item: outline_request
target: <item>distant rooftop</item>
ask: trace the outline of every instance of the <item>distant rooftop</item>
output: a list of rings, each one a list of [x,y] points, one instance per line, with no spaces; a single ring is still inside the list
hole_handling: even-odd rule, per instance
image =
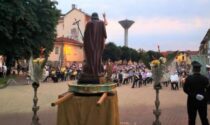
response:
[[[209,28],[206,34],[201,42],[201,44],[205,44],[209,39],[210,41],[210,30]]]
[[[72,4],[72,6],[71,10],[66,13],[67,14],[61,14],[64,16],[71,12],[71,11],[76,10],[82,13],[87,16],[91,17],[89,14],[83,11],[82,10],[82,9],[76,7],[76,4]]]
[[[196,55],[200,52],[199,51],[195,51],[188,50],[184,51],[164,51],[160,52],[162,55],[166,57],[168,54],[176,52],[181,53],[186,53],[190,55]]]

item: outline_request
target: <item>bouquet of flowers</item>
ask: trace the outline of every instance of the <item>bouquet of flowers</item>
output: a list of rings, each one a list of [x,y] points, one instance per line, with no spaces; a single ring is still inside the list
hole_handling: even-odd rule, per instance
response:
[[[39,58],[33,59],[33,57],[31,57],[29,63],[29,76],[30,76],[32,81],[38,83],[39,83],[40,79],[41,81],[43,77],[43,68],[45,64],[46,60],[45,62],[45,58]]]
[[[150,64],[152,71],[153,80],[155,81],[154,87],[161,87],[160,81],[162,77],[164,72],[164,66],[165,68],[164,64],[166,63],[166,58],[162,57],[161,57],[158,59],[153,60]]]

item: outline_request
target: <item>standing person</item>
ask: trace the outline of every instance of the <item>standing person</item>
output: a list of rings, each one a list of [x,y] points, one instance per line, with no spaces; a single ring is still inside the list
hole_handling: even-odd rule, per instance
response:
[[[175,72],[174,77],[175,82],[174,80],[175,84],[175,90],[178,90],[179,88],[178,84],[179,86],[179,74]]]
[[[3,68],[3,77],[5,78],[7,74],[7,66],[4,64],[2,68]]]
[[[174,90],[178,90],[179,89],[178,85],[179,79],[178,74],[176,72],[170,76],[171,85],[171,89]]]
[[[134,79],[132,87],[133,88],[138,85],[136,84],[139,84],[139,88],[141,86],[142,82],[142,77],[141,73],[137,73],[139,72],[135,73],[134,71]]]
[[[187,73],[185,71],[183,72],[182,72],[180,80],[180,87],[183,87],[183,83],[184,84],[187,77]]]
[[[49,67],[47,66],[45,66],[44,71],[44,78],[43,82],[47,82],[47,81],[50,76]]]
[[[193,74],[188,76],[186,79],[183,89],[184,91],[188,96],[187,102],[188,120],[188,125],[195,125],[196,116],[197,112],[198,111],[202,124],[203,125],[209,125],[209,123],[207,117],[207,95],[206,90],[207,92],[209,82],[207,78],[204,76],[200,74],[201,64],[196,61],[194,61],[192,62],[193,70]]]
[[[21,66],[18,62],[17,67],[17,74],[19,75],[20,74]]]
[[[145,69],[141,72],[143,84],[146,86],[147,82],[146,80],[147,74],[145,70]]]
[[[122,83],[123,81],[123,73],[121,69],[120,72],[118,74],[118,81],[119,79],[118,83],[119,87]]]

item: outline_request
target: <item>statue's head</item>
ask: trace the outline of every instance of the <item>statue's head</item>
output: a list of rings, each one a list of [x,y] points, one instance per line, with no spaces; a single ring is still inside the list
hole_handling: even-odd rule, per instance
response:
[[[93,14],[92,12],[91,20],[99,20],[98,14],[95,12]]]

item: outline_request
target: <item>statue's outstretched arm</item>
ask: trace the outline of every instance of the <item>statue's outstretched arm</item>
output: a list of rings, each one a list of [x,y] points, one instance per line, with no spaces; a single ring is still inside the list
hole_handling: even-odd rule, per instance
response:
[[[106,15],[107,14],[103,13],[104,23],[106,25],[108,25],[107,18],[106,20]]]

